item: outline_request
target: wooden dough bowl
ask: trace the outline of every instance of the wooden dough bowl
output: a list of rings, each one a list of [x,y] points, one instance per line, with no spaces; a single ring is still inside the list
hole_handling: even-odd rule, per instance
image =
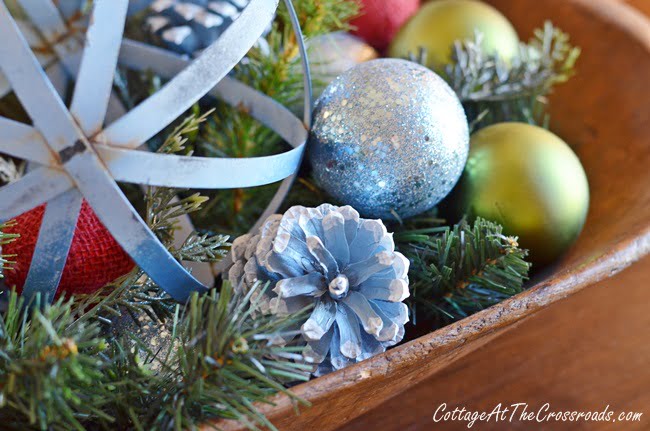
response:
[[[346,423],[424,380],[490,341],[537,311],[620,271],[650,252],[650,21],[624,3],[610,0],[488,0],[510,19],[525,40],[548,19],[571,35],[572,41],[583,50],[578,66],[578,76],[558,88],[551,101],[551,128],[568,142],[579,156],[587,172],[591,193],[591,204],[587,222],[580,239],[561,261],[528,290],[504,302],[354,366],[294,387],[294,393],[312,403],[311,408],[301,408],[301,414],[296,416],[292,402],[283,394],[272,398],[273,405],[265,405],[260,408],[280,430],[334,430]],[[245,429],[240,424],[224,421],[205,425],[232,430]]]

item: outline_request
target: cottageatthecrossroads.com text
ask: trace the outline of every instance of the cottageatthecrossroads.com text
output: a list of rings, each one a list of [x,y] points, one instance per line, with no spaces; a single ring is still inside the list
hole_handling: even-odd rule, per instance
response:
[[[468,429],[480,423],[507,423],[522,422],[539,423],[586,422],[640,422],[643,415],[643,412],[614,412],[609,405],[599,411],[568,411],[552,408],[549,402],[538,408],[533,408],[526,403],[516,403],[508,405],[498,404],[490,411],[474,411],[461,407],[449,408],[446,403],[442,403],[435,411],[433,415],[433,421],[437,423],[446,422],[465,422]]]

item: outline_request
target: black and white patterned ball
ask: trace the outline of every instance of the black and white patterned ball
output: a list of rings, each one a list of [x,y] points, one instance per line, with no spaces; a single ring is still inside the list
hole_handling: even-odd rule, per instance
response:
[[[228,26],[238,18],[241,12],[248,4],[250,0],[154,0],[149,7],[150,14],[146,19],[145,24],[147,31],[159,38],[166,47],[179,53],[192,55],[205,48],[218,39]]]

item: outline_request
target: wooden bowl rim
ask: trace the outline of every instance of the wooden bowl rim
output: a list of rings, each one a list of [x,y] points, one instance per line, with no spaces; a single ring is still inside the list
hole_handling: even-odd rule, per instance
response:
[[[640,231],[627,234],[604,254],[571,272],[567,269],[507,300],[416,339],[393,348],[384,353],[344,369],[299,385],[291,389],[293,394],[312,403],[317,402],[319,398],[349,389],[360,381],[382,376],[415,366],[423,360],[451,352],[461,345],[511,325],[553,303],[576,293],[586,287],[616,274],[650,253],[650,213],[647,225]],[[599,19],[612,25],[628,35],[631,41],[637,41],[650,56],[650,20],[629,5],[615,0],[570,0]],[[260,411],[270,416],[293,415],[294,403],[286,394],[279,394],[267,400],[271,403],[260,405]],[[204,430],[216,425],[225,429],[241,429],[231,421],[217,421],[206,424]]]

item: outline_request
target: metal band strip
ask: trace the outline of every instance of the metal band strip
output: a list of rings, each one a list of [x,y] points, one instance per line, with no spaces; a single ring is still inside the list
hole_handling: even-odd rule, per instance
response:
[[[40,31],[45,38],[49,41],[55,41],[66,35],[67,27],[56,6],[51,0],[18,0],[21,7]]]
[[[34,128],[23,123],[0,117],[0,148],[0,152],[9,156],[19,158],[24,160],[38,163],[42,165],[48,165],[55,166],[54,160],[52,160],[52,154],[46,144],[41,134]]]
[[[119,49],[125,22],[128,4],[128,0],[95,0],[90,26],[86,35],[86,41],[70,107],[70,111],[86,136],[92,136],[102,128],[107,109],[109,98],[111,94]]]
[[[208,94],[220,99],[234,107],[244,106],[250,111],[250,115],[268,127],[272,129],[291,145],[295,147],[305,142],[307,137],[307,126],[282,104],[227,75],[215,87],[210,90]],[[138,71],[150,71],[162,77],[167,78],[173,77],[191,64],[191,60],[170,51],[128,39],[123,39],[118,62],[128,68]],[[107,141],[108,145],[129,148],[137,148],[137,144],[129,142],[123,142]]]
[[[72,188],[74,184],[71,178],[61,171],[44,167],[40,167],[28,173],[20,179],[3,187],[0,191],[0,221],[3,222],[14,218],[25,212],[30,210],[50,200]]]
[[[80,209],[82,204],[82,197],[77,189],[71,189],[48,202],[41,225],[37,242],[30,265],[28,274],[23,287],[22,295],[29,298],[40,293],[42,303],[48,303],[53,300],[63,272],[74,234]]]
[[[204,158],[157,154],[125,150],[102,145],[95,145],[96,150],[116,180],[134,183],[181,188],[228,188],[251,187],[272,183],[291,176],[298,168],[307,136],[307,132],[302,122],[283,106],[267,96],[231,78],[226,78],[209,93],[234,106],[246,106],[253,117],[275,130],[296,149],[279,155],[245,159],[225,158]],[[187,65],[190,61],[167,51],[151,47],[132,41],[124,41],[119,60],[128,67],[138,66],[138,70],[145,70],[143,66],[134,59],[145,59],[151,60],[142,63],[152,65],[153,72],[162,76],[172,76]],[[39,156],[39,163],[52,165],[54,160]],[[47,149],[39,148],[38,154],[47,155]],[[47,145],[42,140],[41,145]]]
[[[202,189],[225,189],[253,187],[277,182],[293,174],[300,163],[304,149],[304,145],[280,155],[254,158],[231,159],[227,158],[209,158],[172,155],[114,148],[97,144],[95,148],[102,159],[106,161],[109,171],[117,181],[167,187]]]
[[[78,132],[65,106],[52,86],[16,25],[4,4],[0,4],[0,38],[3,42],[0,46],[0,65],[11,85],[36,127],[47,140],[53,151],[58,153],[71,146],[79,139]]]

